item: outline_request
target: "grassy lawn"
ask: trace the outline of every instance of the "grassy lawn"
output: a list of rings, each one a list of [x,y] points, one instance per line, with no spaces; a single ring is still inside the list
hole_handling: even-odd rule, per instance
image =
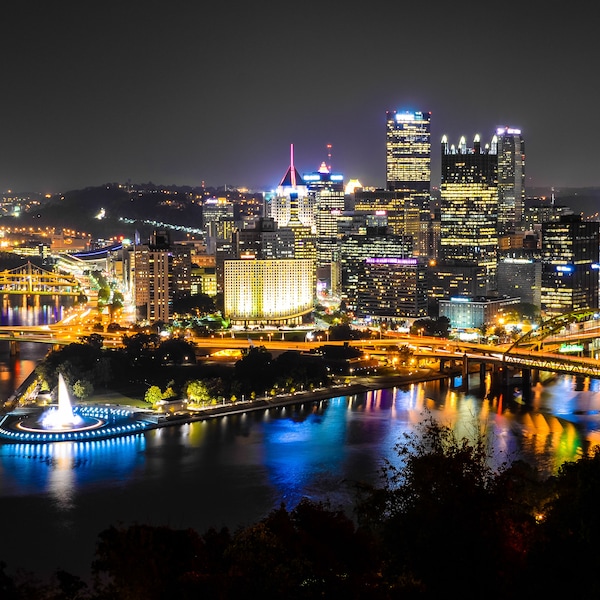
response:
[[[125,405],[137,408],[152,408],[149,404],[144,401],[142,397],[136,397],[127,395],[119,392],[109,391],[100,392],[96,391],[90,397],[85,399],[83,403],[90,405],[96,404]]]

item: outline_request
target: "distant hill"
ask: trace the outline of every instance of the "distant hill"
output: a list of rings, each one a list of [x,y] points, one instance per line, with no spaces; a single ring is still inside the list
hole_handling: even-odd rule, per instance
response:
[[[575,214],[581,214],[585,217],[599,216],[600,208],[600,187],[593,187],[591,188],[563,188],[554,190],[555,203],[559,205],[566,206],[572,209]],[[552,193],[552,189],[544,188],[534,188],[527,190],[528,197],[545,197],[550,198]]]
[[[104,238],[119,235],[132,238],[137,230],[145,240],[155,226],[146,221],[166,223],[176,226],[201,227],[202,219],[201,204],[193,199],[198,195],[187,188],[166,189],[152,186],[136,187],[133,191],[117,184],[108,184],[104,186],[71,191],[48,198],[37,211],[24,214],[19,219],[20,224],[26,222],[35,227],[54,227],[58,229],[67,228],[91,234],[94,238]]]

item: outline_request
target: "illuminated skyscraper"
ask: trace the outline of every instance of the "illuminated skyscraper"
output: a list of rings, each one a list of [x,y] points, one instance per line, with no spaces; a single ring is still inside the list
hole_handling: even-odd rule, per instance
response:
[[[267,216],[273,218],[281,228],[297,222],[311,228],[314,224],[314,197],[309,197],[307,186],[294,165],[294,152],[293,145],[290,145],[290,164],[279,184],[275,193],[266,194],[266,210]]]
[[[412,240],[410,236],[399,236],[387,232],[387,228],[367,227],[364,233],[346,235],[342,238],[340,249],[342,268],[342,296],[349,310],[353,311],[359,318],[403,322],[408,318],[424,317],[427,313],[426,278],[426,269],[424,260],[412,256]]]
[[[430,196],[431,169],[430,112],[410,111],[386,111],[386,179],[388,191],[404,192],[419,208],[420,213],[419,238],[415,251],[418,255],[425,256],[430,254],[429,246]]]
[[[519,129],[504,127],[497,129],[498,190],[498,229],[501,234],[515,226],[519,226],[523,220],[523,216],[525,197],[525,145]]]
[[[544,223],[542,227],[542,280],[541,301],[542,309],[549,317],[580,309],[598,309],[598,294],[599,289],[598,272],[600,233],[600,224],[596,221],[583,221],[580,215],[564,215],[557,221]]]
[[[485,270],[485,289],[478,290],[479,295],[489,295],[496,290],[495,276],[496,272],[498,239],[497,226],[498,181],[497,138],[493,138],[491,144],[482,148],[478,134],[474,140],[473,148],[467,148],[465,138],[461,138],[458,147],[449,146],[445,135],[442,140],[441,207],[440,238],[440,261],[462,265],[473,265]]]
[[[307,186],[309,196],[313,198],[312,205],[314,205],[314,222],[317,238],[317,267],[330,265],[337,250],[338,229],[337,224],[338,220],[345,208],[345,196],[343,174],[333,173],[324,161],[316,172],[303,174],[303,179]]]
[[[379,190],[366,190],[362,189],[356,191],[354,195],[354,212],[359,213],[375,214],[384,220],[391,233],[398,235],[406,235],[411,237],[414,255],[422,255],[420,248],[422,225],[420,208],[416,201],[408,192]]]

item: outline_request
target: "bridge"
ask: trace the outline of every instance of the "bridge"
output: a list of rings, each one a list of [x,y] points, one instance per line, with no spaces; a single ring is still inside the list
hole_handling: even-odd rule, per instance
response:
[[[600,316],[598,312],[586,310],[573,312],[548,320],[510,344],[492,346],[446,339],[420,336],[387,337],[377,340],[328,341],[327,344],[347,344],[359,348],[372,355],[387,356],[393,348],[408,345],[413,349],[415,358],[438,360],[442,371],[448,364],[455,370],[460,364],[463,375],[463,385],[467,383],[469,370],[477,364],[483,381],[487,370],[491,370],[493,379],[508,381],[511,374],[522,373],[524,389],[528,381],[536,379],[540,372],[560,373],[600,379]],[[10,341],[11,353],[17,354],[20,342],[36,342],[58,347],[78,341],[84,335],[89,335],[91,331],[83,332],[66,321],[49,326],[0,327],[0,340]],[[204,347],[214,350],[247,349],[249,345],[248,338],[245,334],[238,338],[221,335],[214,338],[196,338],[192,341],[200,348]],[[321,340],[311,341],[273,340],[270,335],[262,333],[269,339],[252,342],[275,351],[295,350],[304,351],[314,350],[323,345]],[[106,347],[117,347],[121,345],[123,333],[102,333]]]
[[[0,271],[0,294],[19,295],[54,296],[65,296],[78,297],[83,293],[80,283],[74,276],[61,274],[45,270],[27,261],[26,264],[11,270]]]

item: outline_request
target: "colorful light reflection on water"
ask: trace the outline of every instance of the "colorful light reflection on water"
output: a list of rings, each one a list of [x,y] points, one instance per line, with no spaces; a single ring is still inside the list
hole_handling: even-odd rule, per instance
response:
[[[73,301],[68,298],[57,296],[51,297],[42,297],[38,296],[33,298],[26,296],[0,294],[0,301],[1,305],[0,316],[0,326],[37,326],[54,324],[63,319],[69,306],[73,306]]]
[[[9,564],[52,571],[58,566],[85,576],[93,557],[94,543],[99,532],[111,525],[139,522],[205,531],[212,526],[236,526],[254,523],[283,502],[291,508],[303,497],[332,502],[332,506],[352,509],[356,482],[378,483],[382,464],[400,460],[393,447],[429,416],[452,425],[459,436],[472,436],[477,429],[488,432],[496,464],[519,457],[533,461],[542,472],[552,472],[566,460],[576,460],[594,440],[600,440],[600,389],[598,382],[564,377],[546,387],[535,387],[531,407],[500,395],[465,394],[433,382],[280,408],[154,430],[135,435],[92,442],[36,444],[0,444],[0,508],[12,518],[5,521],[0,546],[0,560],[9,558]],[[34,539],[45,539],[43,546],[30,543]]]

